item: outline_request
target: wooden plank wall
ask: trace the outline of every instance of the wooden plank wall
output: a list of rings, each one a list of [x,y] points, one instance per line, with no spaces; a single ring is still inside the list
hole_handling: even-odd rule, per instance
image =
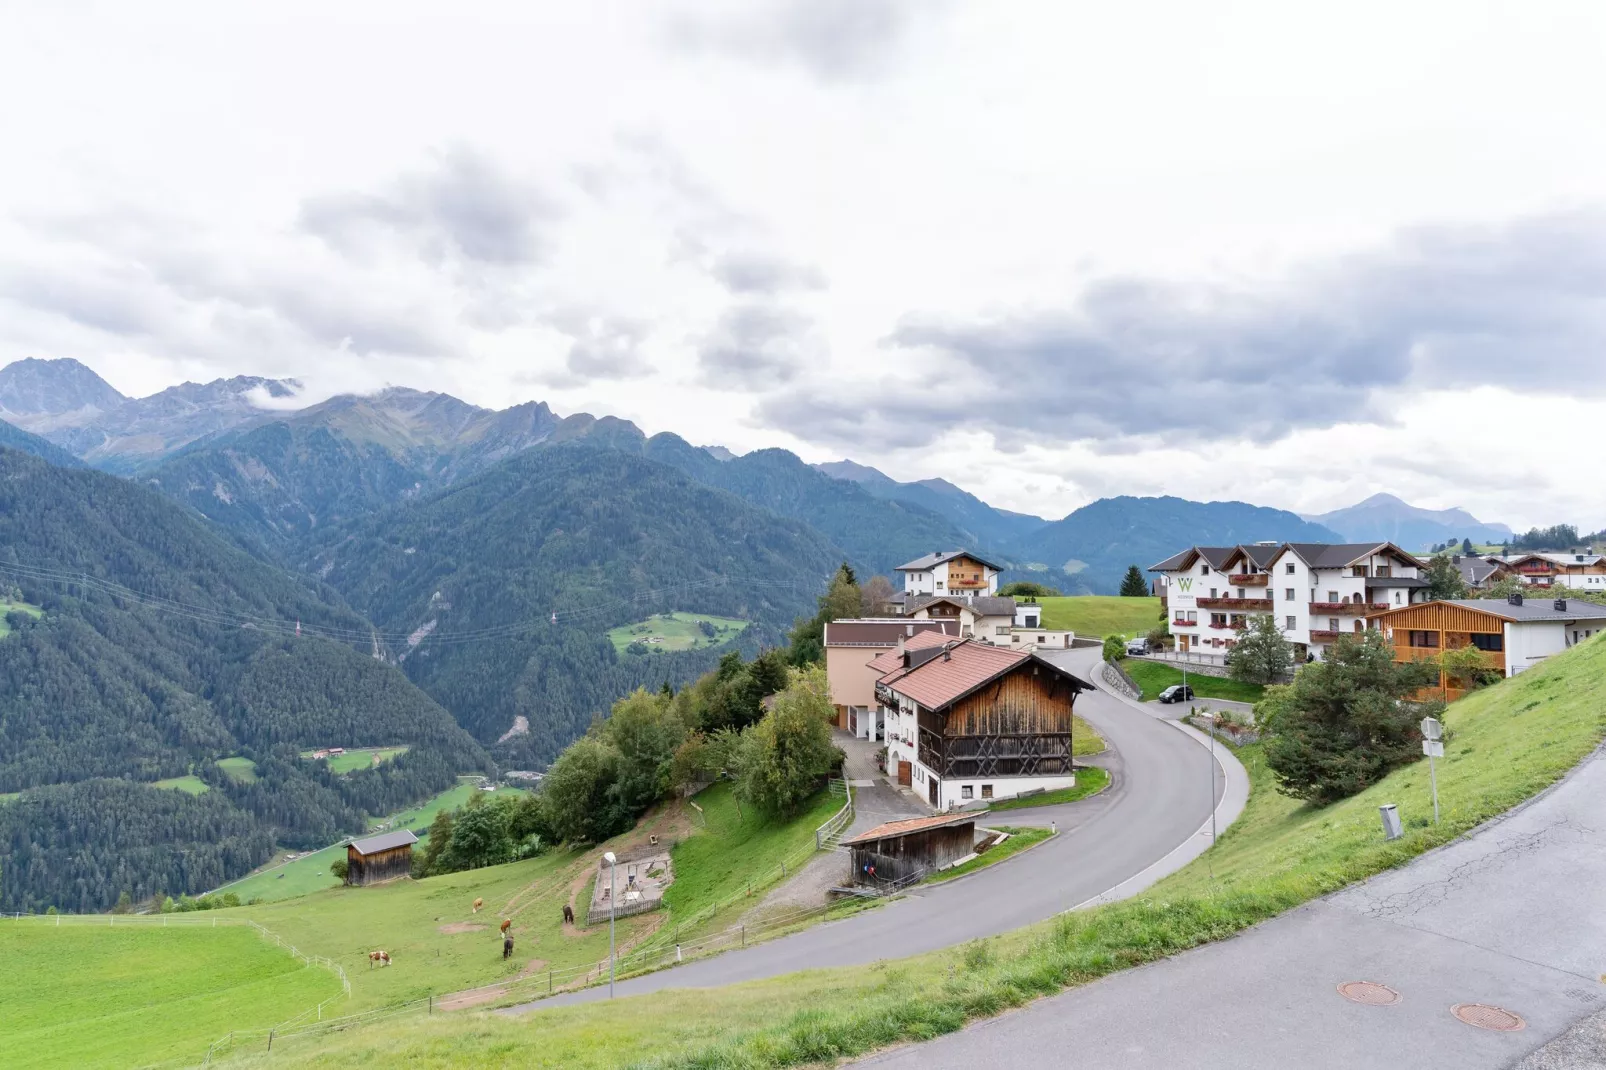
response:
[[[1481,611],[1443,603],[1426,603],[1389,613],[1381,619],[1398,635],[1402,631],[1419,630],[1488,633],[1503,633],[1504,619]]]
[[[947,712],[943,732],[947,737],[1070,733],[1075,691],[1067,681],[1049,670],[1028,661],[1014,672],[962,701]]]

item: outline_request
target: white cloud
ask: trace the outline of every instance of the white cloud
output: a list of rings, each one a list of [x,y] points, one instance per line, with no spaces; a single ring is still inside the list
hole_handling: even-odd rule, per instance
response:
[[[1606,8],[1583,0],[1517,13],[1496,2],[1354,3],[1338,18],[1272,0],[1124,5],[983,0],[545,5],[468,2],[449,13],[413,3],[289,3],[264,9],[175,2],[125,6],[35,5],[10,13],[0,55],[0,122],[9,167],[0,176],[0,357],[78,356],[127,393],[242,372],[304,379],[309,397],[400,382],[499,407],[539,397],[559,411],[607,412],[739,449],[784,444],[815,460],[845,454],[905,477],[943,475],[1009,507],[1054,514],[1123,488],[1321,509],[1383,489],[1513,522],[1606,522],[1556,455],[1555,433],[1519,424],[1535,412],[1600,425],[1606,406],[1591,399],[1598,360],[1606,149],[1594,103],[1606,96]],[[1519,421],[1471,451],[1456,441],[1470,413]]]

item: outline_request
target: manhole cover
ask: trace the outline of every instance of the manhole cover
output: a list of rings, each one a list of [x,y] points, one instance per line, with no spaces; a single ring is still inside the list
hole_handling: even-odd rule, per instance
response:
[[[1499,1031],[1517,1031],[1525,1028],[1526,1023],[1520,1016],[1501,1008],[1488,1005],[1472,1003],[1451,1006],[1451,1013],[1462,1022],[1483,1029]]]
[[[1360,1004],[1372,1006],[1390,1006],[1400,1002],[1401,997],[1398,992],[1384,985],[1368,981],[1352,981],[1339,984],[1336,989],[1344,998]]]

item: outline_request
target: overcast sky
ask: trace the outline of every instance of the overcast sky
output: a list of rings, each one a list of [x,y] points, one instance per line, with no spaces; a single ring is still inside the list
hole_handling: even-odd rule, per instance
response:
[[[240,373],[300,377],[312,397],[395,384],[446,391],[492,408],[537,399],[740,450],[783,445],[814,461],[847,456],[904,479],[942,475],[1001,506],[1055,517],[1102,495],[1167,493],[1323,511],[1386,489],[1427,507],[1465,506],[1486,520],[1606,526],[1599,470],[1606,391],[1606,3],[1385,3],[798,0],[336,4],[0,3],[0,358],[75,356],[129,394]]]

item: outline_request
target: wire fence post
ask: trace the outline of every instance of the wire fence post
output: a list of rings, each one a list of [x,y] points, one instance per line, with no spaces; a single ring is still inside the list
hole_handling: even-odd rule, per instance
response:
[[[275,1031],[271,1028],[268,1035],[267,1047],[267,1051],[271,1052],[271,1049],[274,1037]]]

